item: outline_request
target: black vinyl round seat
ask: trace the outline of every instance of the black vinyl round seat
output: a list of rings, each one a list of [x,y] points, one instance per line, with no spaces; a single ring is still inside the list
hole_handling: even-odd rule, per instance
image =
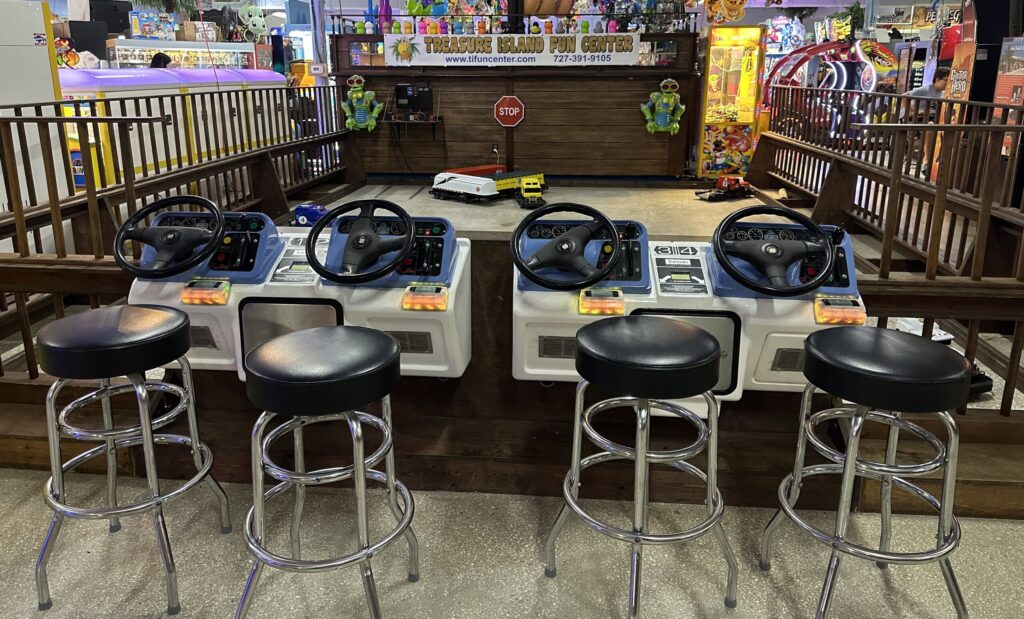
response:
[[[357,326],[334,326],[308,329],[283,335],[261,344],[248,353],[245,360],[246,386],[249,399],[262,410],[285,415],[301,416],[337,413],[355,409],[382,398],[393,390],[400,378],[400,348],[396,340],[385,332]]]
[[[948,347],[916,335],[880,328],[846,326],[815,332],[806,338],[804,375],[813,384],[824,391],[852,402],[887,411],[912,412],[948,411],[962,406],[967,400],[972,367],[967,359]]]
[[[40,329],[37,338],[40,365],[47,374],[64,379],[101,379],[140,373],[171,363],[184,355],[190,349],[189,320],[187,314],[174,308],[139,305],[121,305],[95,309],[62,318]]]
[[[701,394],[709,390],[718,382],[720,350],[718,341],[706,331],[672,318],[640,315],[606,318],[582,327],[576,334],[576,369],[582,378],[614,395],[663,399],[685,398]]]

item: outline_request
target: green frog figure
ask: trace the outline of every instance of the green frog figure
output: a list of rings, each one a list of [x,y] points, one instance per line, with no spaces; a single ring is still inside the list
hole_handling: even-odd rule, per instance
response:
[[[651,93],[648,101],[641,105],[641,110],[646,120],[646,128],[649,133],[662,132],[669,132],[673,135],[679,132],[680,126],[679,122],[686,109],[680,102],[680,98],[678,94],[679,85],[676,80],[669,78],[660,82],[660,91]]]
[[[341,104],[346,117],[346,128],[353,130],[362,130],[373,131],[376,127],[378,118],[382,111],[383,106],[375,100],[375,92],[364,89],[365,79],[359,75],[353,75],[345,81],[348,87],[347,97]]]

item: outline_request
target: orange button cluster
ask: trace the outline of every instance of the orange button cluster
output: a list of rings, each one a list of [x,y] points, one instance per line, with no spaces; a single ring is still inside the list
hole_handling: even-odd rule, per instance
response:
[[[816,324],[833,325],[865,325],[867,316],[865,307],[856,299],[845,297],[819,297],[814,300],[814,314]]]
[[[447,310],[448,304],[448,288],[440,287],[433,291],[424,291],[421,286],[409,286],[405,291],[402,298],[402,309],[410,311],[443,311]]]
[[[581,315],[601,315],[605,316],[624,315],[625,311],[625,298],[620,294],[613,296],[589,296],[584,293],[587,291],[581,291],[578,304],[578,313]]]
[[[193,286],[186,286],[181,293],[181,303],[191,305],[226,305],[228,301],[230,293],[230,282],[222,281],[215,287]]]

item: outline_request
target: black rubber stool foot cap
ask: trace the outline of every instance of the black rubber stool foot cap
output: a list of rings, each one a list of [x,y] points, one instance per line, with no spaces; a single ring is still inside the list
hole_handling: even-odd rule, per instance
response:
[[[880,562],[876,562],[877,567],[884,570],[888,568],[888,564],[886,563]]]
[[[110,524],[109,528],[109,532],[111,533],[115,533],[121,530],[121,525],[122,524],[119,523],[115,524]]]
[[[759,561],[759,569],[762,571],[770,571],[771,567],[770,563],[768,562],[763,561]]]
[[[412,583],[418,582],[420,579],[420,575],[418,574],[411,574],[411,572],[408,576],[408,581]]]
[[[178,605],[173,607],[169,607],[167,611],[168,616],[169,615],[176,615],[180,613],[181,609],[180,604]]]
[[[233,531],[232,526],[228,525],[230,526],[223,527],[225,526],[222,526],[222,534],[229,534]]]
[[[737,607],[737,602],[735,599],[731,599],[727,597],[725,599],[725,606],[728,608],[732,609]]]
[[[545,576],[549,578],[553,578],[556,577],[557,573],[557,569],[555,568],[545,568]]]
[[[52,608],[53,604],[52,600],[45,603],[42,603],[38,604],[38,610],[40,611],[44,611],[48,610]]]

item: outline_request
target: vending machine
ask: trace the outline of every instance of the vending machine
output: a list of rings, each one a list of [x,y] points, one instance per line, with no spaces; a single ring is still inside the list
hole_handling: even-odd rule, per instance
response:
[[[744,175],[748,170],[756,139],[756,127],[765,57],[765,26],[711,26],[707,37],[705,83],[701,121],[702,136],[699,157],[699,177],[716,178],[723,175]]]

